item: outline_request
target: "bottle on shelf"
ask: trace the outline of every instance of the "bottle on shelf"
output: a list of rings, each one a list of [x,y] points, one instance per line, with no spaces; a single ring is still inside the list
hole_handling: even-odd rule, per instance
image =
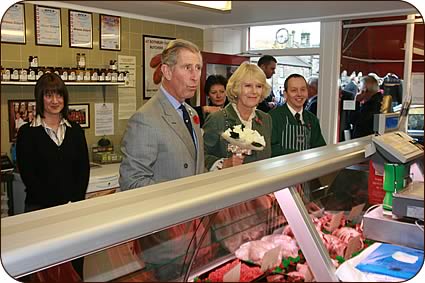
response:
[[[80,53],[78,53],[76,54],[76,58],[77,68],[81,67],[80,66],[80,56],[81,58]]]
[[[79,67],[84,69],[85,67],[86,69],[86,58],[85,53],[82,53],[80,57],[80,61],[78,62],[80,62],[80,66]]]

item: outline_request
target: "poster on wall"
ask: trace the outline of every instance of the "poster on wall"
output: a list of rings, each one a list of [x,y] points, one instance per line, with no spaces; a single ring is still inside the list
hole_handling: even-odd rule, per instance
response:
[[[88,103],[86,104],[69,104],[68,119],[69,120],[77,123],[83,128],[89,128],[90,126],[90,118],[89,105]]]
[[[95,136],[99,136],[114,135],[114,104],[112,103],[95,103]]]
[[[152,97],[159,92],[159,86],[162,78],[161,67],[161,54],[171,40],[176,38],[161,37],[145,35],[143,37],[143,74],[144,86],[143,99],[148,99]]]
[[[92,13],[70,10],[69,11],[69,29],[70,47],[85,48],[92,48],[92,17]]]
[[[25,11],[24,4],[19,4],[19,3],[11,6],[6,12],[3,17],[1,24],[1,42],[6,43],[15,43],[24,44],[26,43],[25,28]]]
[[[8,100],[9,120],[9,142],[15,142],[19,128],[23,125],[27,123],[31,123],[36,116],[36,104],[35,100]]]
[[[36,44],[39,45],[62,46],[61,35],[61,9],[57,8],[35,5],[35,34]]]
[[[121,18],[118,16],[100,15],[100,16],[100,49],[109,50],[113,50],[120,51],[120,40],[121,22]]]

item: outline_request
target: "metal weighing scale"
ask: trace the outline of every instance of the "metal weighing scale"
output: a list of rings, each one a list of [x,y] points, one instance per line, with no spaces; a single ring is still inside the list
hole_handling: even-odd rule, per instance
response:
[[[401,191],[393,194],[393,203],[392,212],[396,217],[401,218],[410,218],[424,220],[424,182],[416,182],[411,184],[407,187]]]

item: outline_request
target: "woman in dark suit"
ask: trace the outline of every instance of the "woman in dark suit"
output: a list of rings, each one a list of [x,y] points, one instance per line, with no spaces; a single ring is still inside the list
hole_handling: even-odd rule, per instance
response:
[[[211,113],[217,112],[227,105],[228,101],[226,95],[226,91],[227,79],[221,75],[211,75],[207,78],[204,89],[204,93],[208,96],[207,99],[207,106],[198,106],[193,108],[197,111],[200,118],[200,126],[202,127],[204,123],[207,116]]]
[[[36,84],[34,93],[36,102],[36,116],[33,121],[20,127],[17,137],[17,164],[23,182],[26,188],[25,212],[47,208],[85,199],[86,192],[89,180],[89,163],[88,150],[84,133],[81,127],[76,123],[67,120],[68,108],[68,92],[64,83],[60,77],[53,73],[47,73],[40,77]],[[72,262],[82,279],[82,258]]]

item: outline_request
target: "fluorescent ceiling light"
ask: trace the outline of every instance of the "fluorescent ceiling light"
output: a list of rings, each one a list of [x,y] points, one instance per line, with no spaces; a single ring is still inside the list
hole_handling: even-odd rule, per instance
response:
[[[230,11],[231,9],[231,1],[179,1],[179,2],[187,4],[199,6],[222,11]]]

